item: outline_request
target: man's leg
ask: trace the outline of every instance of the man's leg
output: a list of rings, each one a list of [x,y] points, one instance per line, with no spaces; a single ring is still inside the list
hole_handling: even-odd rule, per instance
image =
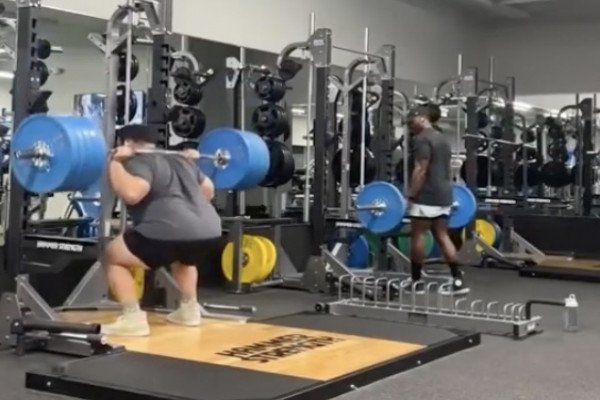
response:
[[[468,289],[464,286],[462,273],[459,267],[459,261],[457,255],[457,251],[453,241],[450,237],[448,229],[448,218],[443,217],[433,220],[432,225],[432,233],[442,252],[445,261],[449,267],[453,278],[453,290],[456,292],[468,292]]]
[[[181,295],[181,302],[197,301],[198,272],[195,265],[187,265],[177,262],[172,264],[171,268],[172,270],[172,274],[179,287]]]
[[[410,247],[411,269],[411,274],[412,282],[415,282],[421,279],[422,270],[425,258],[425,234],[430,228],[430,221],[426,219],[413,218],[411,221],[411,238]]]
[[[175,324],[192,327],[200,325],[201,321],[201,309],[198,300],[197,288],[198,284],[198,271],[195,265],[188,265],[178,262],[176,262],[171,265],[172,274],[179,287],[181,297],[180,301],[180,305],[178,309],[167,316],[167,320]]]
[[[122,235],[119,235],[109,243],[106,249],[106,274],[107,280],[112,292],[116,299],[123,307],[123,316],[117,320],[114,324],[103,325],[102,329],[103,333],[111,335],[134,336],[145,336],[149,334],[149,327],[145,313],[141,311],[137,297],[135,283],[134,279],[131,273],[130,269],[134,267],[144,266],[144,263],[130,251],[126,245]]]

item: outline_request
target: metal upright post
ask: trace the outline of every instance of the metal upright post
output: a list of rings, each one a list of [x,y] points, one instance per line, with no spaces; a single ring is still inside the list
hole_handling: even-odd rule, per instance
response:
[[[246,83],[248,76],[246,56],[246,47],[240,47],[240,61],[241,65],[239,93],[240,97],[239,99],[240,115],[239,119],[240,127],[242,131],[246,129]],[[245,191],[238,191],[238,197],[239,215],[244,216],[246,213],[246,195]]]
[[[515,98],[515,78],[509,77],[507,80],[508,95],[506,101],[502,123],[503,132],[502,139],[511,142],[515,142],[516,138],[514,130],[515,111],[513,105]],[[514,174],[515,170],[514,161],[514,148],[507,146],[502,146],[502,169],[503,173],[502,190],[500,193],[500,197],[511,196],[514,194]]]
[[[364,68],[364,73],[362,89],[363,90],[362,97],[361,122],[360,163],[360,190],[364,187],[365,183],[366,143],[367,114],[368,110],[367,104],[368,94],[368,76],[370,69],[370,64],[366,62]],[[365,54],[369,53],[369,28],[365,28],[364,47]],[[365,55],[365,62],[369,57]]]
[[[311,150],[312,144],[312,140],[310,132],[314,128],[313,113],[313,102],[314,80],[314,64],[309,59],[308,66],[308,80],[307,103],[307,128],[305,146],[305,177],[304,188],[303,211],[303,220],[306,224],[310,219],[310,195],[311,191],[310,172],[310,166],[312,162]],[[316,25],[316,17],[314,12],[311,12],[309,26],[309,36],[311,36],[315,33]]]
[[[516,81],[514,77],[509,77],[506,84],[507,90],[507,97],[504,112],[504,117],[502,123],[503,132],[502,139],[511,142],[516,142],[516,136],[514,130],[514,125],[515,115],[514,104],[516,93]],[[502,153],[502,166],[503,176],[502,189],[499,194],[499,197],[509,197],[514,195],[514,174],[515,170],[514,163],[514,149],[504,145]],[[509,239],[503,241],[504,251],[508,253],[513,252],[514,248],[513,241],[511,240],[514,226],[514,219],[512,214],[508,213],[502,213],[502,229],[504,237]]]
[[[583,128],[582,143],[584,157],[583,160],[583,180],[582,212],[583,216],[590,216],[592,213],[594,176],[593,167],[593,162],[595,158],[593,141],[595,120],[595,116],[594,112],[596,105],[594,99],[590,98],[586,98],[581,102],[580,107],[582,115]]]
[[[463,116],[462,105],[462,101],[460,95],[458,95],[456,111],[456,151],[459,155],[462,143],[462,122]],[[460,77],[463,75],[463,54],[458,54],[457,76]]]
[[[13,124],[15,128],[31,113],[31,107],[39,94],[40,85],[39,74],[32,74],[32,66],[37,57],[33,45],[37,36],[37,30],[40,4],[39,0],[17,1],[17,39],[16,72],[13,82],[12,103],[14,115]],[[5,261],[4,268],[8,279],[3,288],[13,292],[16,288],[15,278],[21,273],[22,249],[22,235],[27,223],[26,217],[29,200],[29,195],[12,174],[10,178],[8,212],[4,250],[5,254]]]
[[[465,139],[466,153],[465,170],[466,168],[466,183],[468,188],[475,194],[477,193],[477,176],[478,172],[477,163],[477,149],[478,145],[477,140],[473,136],[478,135],[478,117],[477,113],[478,89],[479,76],[477,68],[471,68],[462,76],[462,87],[463,91],[466,96],[466,132],[469,136]],[[467,241],[471,239],[475,227],[472,221],[466,228],[466,235]]]
[[[379,52],[384,58],[385,71],[381,72],[381,84],[382,90],[379,117],[379,128],[373,139],[376,158],[376,180],[381,180],[391,182],[395,172],[392,157],[393,148],[395,140],[394,135],[394,123],[393,119],[394,113],[395,59],[396,57],[395,46],[391,45],[384,45]],[[405,145],[408,145],[408,141],[405,141]]]
[[[395,70],[396,54],[394,45],[384,45],[379,52],[384,58],[383,68],[385,69],[381,74],[381,86],[382,88],[379,119],[379,128],[373,140],[376,156],[376,179],[388,182],[392,182],[395,172],[392,157],[395,140],[394,112]],[[383,272],[389,270],[389,264],[387,256],[387,238],[381,237],[380,242],[376,268],[379,271]],[[408,140],[405,140],[405,146],[409,145]]]
[[[325,183],[326,165],[325,161],[327,141],[326,143],[328,108],[330,106],[328,93],[332,51],[331,30],[327,29],[317,29],[311,39],[311,49],[315,70],[315,123],[313,136],[314,152],[314,175],[312,188],[313,204],[311,211],[311,224],[313,231],[313,240],[311,248],[311,256],[321,256],[321,247],[325,240],[326,223],[324,214],[326,202]]]

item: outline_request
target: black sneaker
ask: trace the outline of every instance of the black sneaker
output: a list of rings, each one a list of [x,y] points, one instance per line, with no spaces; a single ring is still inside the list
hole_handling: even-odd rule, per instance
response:
[[[462,277],[458,278],[453,278],[452,282],[447,283],[442,285],[439,290],[439,294],[444,295],[466,295],[470,292],[470,288],[467,287]]]

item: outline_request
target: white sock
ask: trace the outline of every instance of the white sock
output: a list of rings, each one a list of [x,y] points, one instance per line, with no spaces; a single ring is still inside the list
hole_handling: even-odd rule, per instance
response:
[[[196,298],[182,297],[180,303],[181,306],[188,306],[197,304],[198,302]]]
[[[126,315],[135,314],[141,311],[139,303],[130,303],[128,304],[123,304],[123,313]]]

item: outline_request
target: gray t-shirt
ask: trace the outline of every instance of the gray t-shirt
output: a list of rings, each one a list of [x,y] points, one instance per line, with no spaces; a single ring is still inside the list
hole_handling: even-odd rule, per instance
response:
[[[451,177],[451,148],[449,144],[442,134],[433,129],[427,129],[413,137],[413,146],[412,153],[413,162],[410,164],[414,166],[414,162],[427,159],[429,160],[429,166],[423,188],[414,201],[417,204],[435,206],[451,206],[453,202],[453,183]]]
[[[212,204],[201,194],[199,185],[205,177],[199,170],[195,163],[179,155],[151,154],[140,154],[127,161],[125,165],[126,170],[133,175],[140,177],[150,183],[151,189],[147,196],[139,203],[128,208],[135,230],[147,238],[164,240],[187,241],[216,238],[222,235],[221,219]]]

